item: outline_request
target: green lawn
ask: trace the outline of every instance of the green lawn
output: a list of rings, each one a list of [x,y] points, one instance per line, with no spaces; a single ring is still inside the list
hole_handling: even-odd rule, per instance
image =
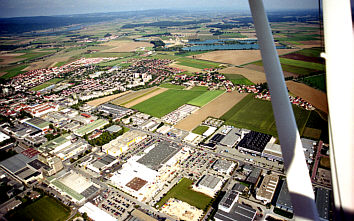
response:
[[[49,221],[58,221],[65,220],[69,217],[70,213],[70,210],[56,200],[48,196],[44,196],[44,197],[33,203],[25,207],[20,209],[14,213],[9,215],[10,216],[6,218],[10,221],[13,220],[15,221],[22,220]]]
[[[208,91],[195,98],[194,99],[189,101],[188,104],[189,104],[201,107],[205,105],[225,92],[220,90],[215,90],[213,91]]]
[[[209,129],[209,127],[207,126],[200,126],[196,127],[195,129],[193,129],[192,133],[198,134],[201,135]]]
[[[137,110],[159,118],[173,111],[184,104],[204,93],[203,91],[199,91],[179,90],[170,89],[166,91],[151,98],[132,107],[132,108]]]
[[[208,196],[198,192],[192,190],[191,187],[194,181],[186,178],[182,178],[180,182],[171,189],[157,204],[160,207],[165,204],[166,201],[171,198],[175,198],[185,202],[202,210],[208,209],[207,208],[208,204],[211,202],[212,198]]]
[[[235,85],[239,84],[242,85],[253,85],[255,84],[243,76],[238,74],[224,74],[224,76],[228,79]]]
[[[232,125],[239,128],[244,128],[272,135],[277,137],[277,133],[275,121],[273,113],[272,108],[271,102],[258,99],[255,99],[253,94],[250,94],[237,104],[221,117],[221,119],[225,120],[225,124]],[[303,109],[293,105],[294,114],[299,129],[300,135],[302,135],[307,121],[311,112]]]
[[[21,71],[29,65],[19,65],[21,66],[16,66],[11,68],[0,70],[8,73],[2,76],[1,77],[1,78],[6,79],[12,78],[13,77],[19,74],[25,73],[27,71]]]
[[[172,84],[166,83],[162,84],[158,87],[173,89],[183,89],[186,87],[179,85]]]
[[[35,87],[30,89],[32,91],[38,91],[45,88],[49,86],[57,83],[63,80],[62,78],[55,78],[50,80],[46,82],[43,82],[45,83],[39,85]]]

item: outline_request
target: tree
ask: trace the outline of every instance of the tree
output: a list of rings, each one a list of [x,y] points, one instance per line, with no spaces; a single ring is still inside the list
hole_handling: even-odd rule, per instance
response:
[[[82,217],[84,220],[88,220],[89,218],[86,212],[85,211],[82,215]]]

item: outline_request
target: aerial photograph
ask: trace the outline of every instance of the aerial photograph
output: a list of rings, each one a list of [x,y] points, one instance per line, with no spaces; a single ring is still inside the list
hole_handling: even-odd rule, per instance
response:
[[[340,167],[332,158],[332,142],[337,142],[331,120],[341,115],[329,105],[327,92],[331,89],[326,83],[331,49],[326,41],[327,35],[326,16],[333,16],[333,6],[326,5],[329,0],[224,0],[220,1],[154,0],[74,0],[0,0],[0,220],[9,221],[95,221],[135,221],[180,220],[191,221],[214,220],[218,221],[289,220],[347,220],[340,213],[348,202],[339,189],[350,175],[343,176],[333,170]],[[340,17],[351,19],[348,27],[352,28],[350,0]],[[354,203],[354,194],[345,193]],[[341,77],[341,84],[347,84]]]

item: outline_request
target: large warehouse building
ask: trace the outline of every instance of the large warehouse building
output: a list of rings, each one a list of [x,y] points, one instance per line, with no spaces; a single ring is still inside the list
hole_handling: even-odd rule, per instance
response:
[[[143,132],[135,130],[131,130],[127,132],[108,143],[102,146],[102,151],[110,155],[114,156],[118,156],[123,153],[127,151],[132,145],[138,143],[147,137],[147,134]]]
[[[69,198],[75,203],[80,205],[84,203],[86,199],[95,194],[100,188],[100,186],[94,183],[89,179],[75,172],[71,171],[65,173],[61,176],[50,181],[50,186],[59,192],[63,195],[67,196]]]
[[[118,171],[111,177],[111,181],[119,188],[134,196],[139,200],[143,202],[155,194],[159,188],[163,188],[164,183],[171,172],[172,168],[178,160],[183,160],[189,155],[179,146],[163,141],[159,143],[154,144],[145,150],[145,154],[142,156],[134,156],[129,159],[127,163],[123,164],[122,169]]]

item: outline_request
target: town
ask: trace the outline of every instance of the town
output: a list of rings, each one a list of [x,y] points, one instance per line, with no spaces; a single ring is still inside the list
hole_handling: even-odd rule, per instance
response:
[[[226,24],[215,24],[212,20],[182,21],[187,31],[181,28],[178,22],[171,22],[171,27],[176,33],[161,32],[165,29],[151,30],[143,25],[154,27],[155,23],[131,24],[124,20],[119,30],[111,34],[104,29],[99,38],[86,35],[89,25],[76,35],[70,32],[70,42],[62,41],[63,47],[55,43],[56,53],[31,60],[18,61],[32,66],[8,78],[2,77],[0,84],[0,182],[1,186],[0,207],[0,220],[19,220],[37,217],[34,211],[41,207],[48,208],[48,217],[42,219],[73,220],[246,220],[294,220],[295,218],[284,169],[284,163],[271,106],[271,96],[259,61],[260,57],[252,24],[244,20],[244,25],[232,27],[227,33],[222,25],[234,25],[231,20],[215,17]],[[322,220],[332,220],[333,204],[328,138],[325,117],[329,111],[321,105],[320,100],[307,96],[305,90],[314,90],[322,95],[322,91],[312,88],[303,82],[313,77],[323,77],[323,64],[317,58],[321,48],[310,45],[302,48],[277,42],[282,62],[292,62],[297,65],[311,63],[313,68],[298,67],[284,72],[287,82],[290,102],[293,108],[309,173],[312,183],[319,214]],[[246,61],[233,63],[229,61],[229,54],[239,50],[244,54],[255,53]],[[67,60],[53,63],[51,59],[75,51],[81,51]],[[51,50],[53,42],[35,49],[26,45],[20,50]],[[194,25],[201,25],[208,30],[208,38],[202,40],[201,28]],[[195,47],[211,47],[222,47],[210,52],[206,49],[194,51]],[[0,55],[9,56],[13,53],[22,53],[18,48],[11,52],[5,52]],[[300,23],[304,28],[314,29],[312,24]],[[215,35],[227,36],[226,40],[214,39]],[[231,54],[242,61],[244,55]],[[222,48],[236,45],[246,48]],[[50,65],[43,65],[47,58],[51,61]],[[304,61],[295,63],[299,57]],[[306,74],[302,75],[298,73],[300,69]],[[196,33],[187,33],[196,28]]]

